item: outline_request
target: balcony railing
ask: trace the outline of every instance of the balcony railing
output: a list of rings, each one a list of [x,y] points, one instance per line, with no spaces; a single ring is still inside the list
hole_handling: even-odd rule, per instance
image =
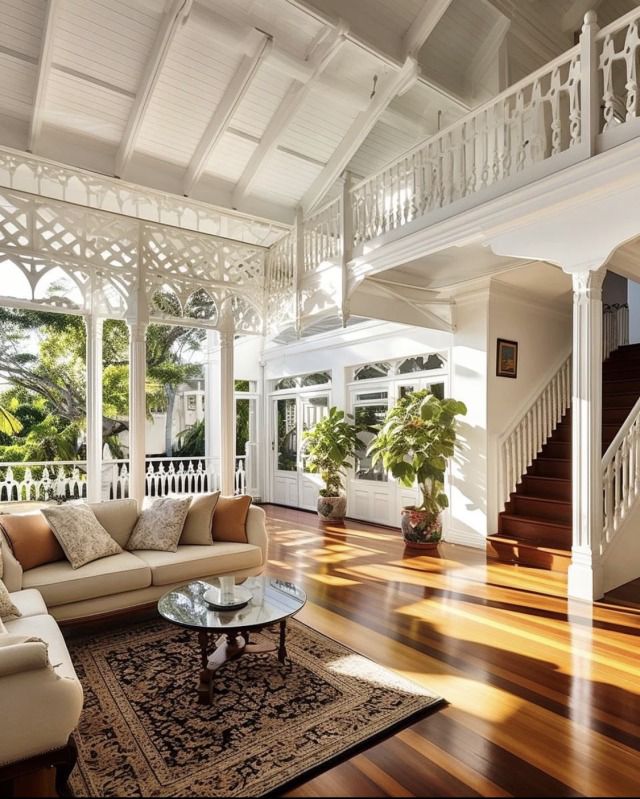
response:
[[[444,219],[578,163],[640,135],[640,104],[637,70],[638,52],[640,48],[640,9],[636,9],[600,31],[591,15],[578,44],[535,72],[397,158],[375,174],[352,186],[341,196],[301,219],[292,231],[271,248],[267,266],[269,292],[275,292],[286,283],[304,297],[305,283],[331,264],[342,267],[345,285],[358,283],[349,279],[370,242],[392,234],[407,233]],[[349,303],[346,294],[341,303]]]
[[[41,502],[53,499],[81,499],[87,497],[86,461],[0,462],[0,503]],[[176,493],[181,494],[199,494],[220,489],[220,463],[218,458],[173,458],[146,458],[145,495],[153,497]],[[129,497],[129,460],[125,459],[103,460],[102,469],[101,494],[103,500]],[[249,454],[235,458],[234,494],[243,494],[255,491],[255,478],[252,458]],[[250,453],[252,445],[247,444]]]

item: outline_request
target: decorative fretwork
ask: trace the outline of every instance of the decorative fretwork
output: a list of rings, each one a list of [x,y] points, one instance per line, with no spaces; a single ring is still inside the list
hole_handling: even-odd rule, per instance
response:
[[[638,79],[637,70],[638,52],[640,45],[639,20],[640,12],[636,9],[603,29],[598,36],[599,42],[599,67],[602,77],[602,107],[603,113],[602,130],[606,131],[623,122],[635,119],[638,115]]]
[[[23,191],[36,195],[135,218],[190,230],[214,236],[224,237],[251,245],[268,247],[282,236],[289,226],[152,189],[140,187],[125,181],[50,162],[45,159],[0,146],[0,186]]]

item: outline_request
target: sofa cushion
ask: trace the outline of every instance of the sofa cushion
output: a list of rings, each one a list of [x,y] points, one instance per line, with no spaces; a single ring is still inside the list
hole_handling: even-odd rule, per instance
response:
[[[253,498],[247,495],[231,497],[220,497],[214,514],[212,530],[213,541],[247,543],[246,523],[248,512]]]
[[[191,496],[181,497],[181,498],[165,497],[157,498],[149,508],[143,509],[134,528],[126,547],[129,551],[140,550],[158,550],[170,552],[176,552],[185,521],[191,502]]]
[[[220,490],[216,492],[194,496],[190,504],[179,541],[179,545],[210,545],[212,541],[212,527],[214,514],[220,495]]]
[[[89,504],[99,522],[119,545],[124,549],[138,518],[138,506],[135,499],[117,499]]]
[[[38,511],[34,513],[0,515],[0,526],[16,558],[25,570],[48,563],[63,560],[65,555],[50,526],[43,514]]]
[[[11,593],[11,599],[20,612],[23,618],[38,615],[48,615],[48,610],[41,594],[36,589],[29,589]]]
[[[20,610],[14,605],[10,594],[1,579],[0,581],[0,619],[4,621],[12,617],[20,616],[21,614]]]
[[[50,615],[39,615],[6,622],[7,631],[12,634],[19,634],[31,637],[38,637],[47,643],[49,660],[57,676],[77,679],[76,674],[63,637],[56,621]]]
[[[41,566],[23,573],[23,588],[35,588],[39,590],[47,606],[51,607],[147,587],[151,584],[151,573],[148,565],[131,553],[121,552],[120,554],[107,557],[91,562],[76,570],[66,561]]]
[[[114,555],[123,552],[121,548],[98,521],[92,509],[83,503],[41,509],[51,527],[73,569],[77,569],[98,559]]]
[[[151,568],[153,585],[164,585],[219,574],[227,574],[260,566],[262,561],[262,550],[254,545],[219,542],[206,547],[195,545],[179,546],[176,553],[156,551],[139,551],[135,554]]]
[[[23,571],[21,566],[14,556],[4,535],[0,535],[0,576],[5,585],[10,592],[19,591],[22,586],[22,577]]]

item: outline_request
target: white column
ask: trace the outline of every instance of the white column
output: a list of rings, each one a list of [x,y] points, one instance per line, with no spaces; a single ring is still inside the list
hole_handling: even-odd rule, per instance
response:
[[[235,409],[234,386],[234,332],[225,330],[219,333],[220,347],[220,402],[221,432],[220,441],[221,463],[221,490],[223,495],[231,496],[234,492],[235,458]]]
[[[206,334],[205,396],[205,456],[208,470],[214,473],[219,480],[221,457],[220,448],[221,432],[222,428],[221,419],[219,391],[220,383],[220,349],[218,331],[208,330]]]
[[[85,318],[86,332],[86,429],[87,489],[87,499],[91,502],[99,502],[102,498],[101,493],[102,439],[102,404],[103,399],[102,380],[103,320],[92,315]]]
[[[342,200],[342,237],[343,251],[341,267],[342,273],[341,278],[341,305],[340,309],[343,327],[345,328],[350,315],[349,302],[349,264],[353,256],[353,211],[351,201],[351,188],[353,183],[351,173],[346,172],[344,178]]]
[[[573,525],[572,560],[568,576],[568,595],[572,598],[592,601],[602,596],[602,579],[600,559],[600,547],[603,523],[602,457],[602,285],[607,270],[601,268],[597,270],[573,273],[573,326],[572,425],[572,481]]]
[[[146,372],[146,336],[147,324],[140,322],[129,322],[129,418],[129,497],[137,500],[141,508],[145,493],[145,440],[146,406],[145,384]]]

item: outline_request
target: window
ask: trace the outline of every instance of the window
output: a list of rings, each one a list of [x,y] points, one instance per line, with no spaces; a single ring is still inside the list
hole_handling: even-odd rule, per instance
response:
[[[354,371],[354,380],[363,380],[384,377],[390,373],[391,369],[390,363],[384,362],[377,362],[363,365],[355,368]]]
[[[446,364],[445,360],[440,354],[432,353],[427,356],[418,356],[407,358],[400,362],[398,369],[398,374],[409,374],[415,372],[427,371],[444,368]]]
[[[302,388],[331,383],[331,373],[327,371],[316,372],[292,377],[284,377],[277,381],[274,386],[274,391]]]
[[[354,419],[357,429],[358,444],[356,448],[355,459],[355,478],[359,480],[368,480],[387,481],[387,475],[381,463],[377,463],[374,468],[371,463],[371,457],[367,455],[367,449],[374,437],[378,427],[383,421],[388,409],[388,391],[357,393],[354,405]]]
[[[297,401],[293,398],[277,400],[277,469],[284,471],[296,471],[297,467]]]
[[[188,411],[196,411],[197,407],[197,396],[192,394],[187,396],[187,407]]]

